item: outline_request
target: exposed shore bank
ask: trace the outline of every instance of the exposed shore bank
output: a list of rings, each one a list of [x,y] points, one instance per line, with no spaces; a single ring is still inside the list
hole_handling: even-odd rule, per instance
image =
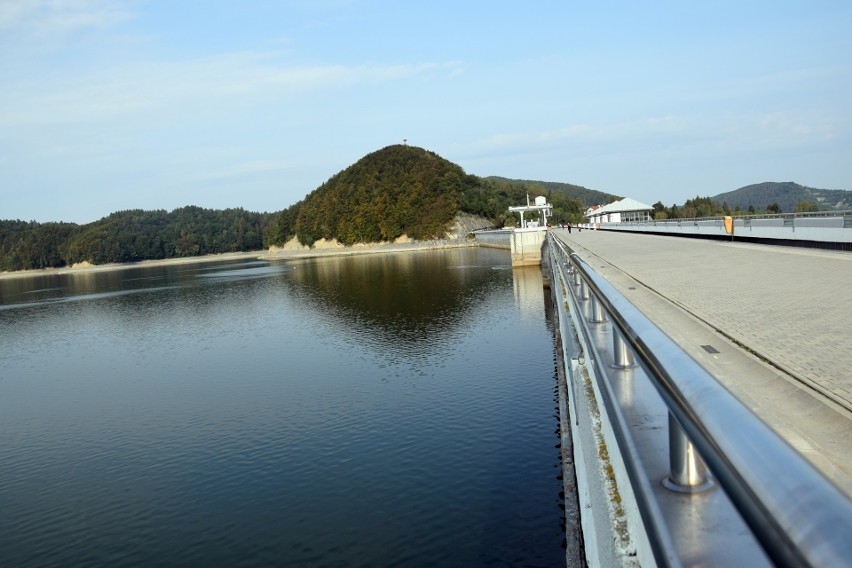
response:
[[[310,258],[324,256],[348,256],[366,254],[376,254],[396,252],[407,252],[411,251],[469,247],[478,245],[475,240],[446,239],[444,240],[422,241],[402,241],[391,243],[381,243],[359,244],[348,246],[341,245],[333,241],[329,242],[320,242],[313,248],[302,247],[298,248],[280,248],[272,247],[257,257],[262,260],[271,260],[301,258]]]
[[[51,275],[75,274],[112,271],[151,266],[182,265],[209,262],[247,259],[274,260],[301,259],[325,256],[343,256],[426,250],[431,250],[477,246],[476,241],[454,240],[419,241],[379,244],[368,244],[349,246],[323,243],[314,248],[306,248],[291,249],[274,247],[269,250],[215,254],[200,256],[150,260],[125,263],[115,263],[96,265],[86,263],[58,268],[50,268],[5,272],[0,272],[0,280]]]

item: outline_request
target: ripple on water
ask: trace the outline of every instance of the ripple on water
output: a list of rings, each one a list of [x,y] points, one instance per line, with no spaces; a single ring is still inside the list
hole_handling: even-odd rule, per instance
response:
[[[446,271],[410,296],[409,311],[395,308],[391,318],[379,315],[381,300],[317,293],[338,288],[337,276],[359,267],[325,265],[317,283],[286,270],[247,277],[200,278],[142,295],[106,295],[72,305],[37,306],[0,314],[0,360],[5,361],[0,393],[0,566],[341,565],[553,565],[562,561],[557,450],[553,446],[553,355],[544,319],[520,317],[510,273],[477,268],[494,264],[475,256],[455,263],[472,268]],[[400,276],[406,287],[419,280],[416,265]],[[175,272],[147,273],[157,283],[175,281]],[[447,274],[466,279],[462,287]],[[399,281],[383,281],[392,290]]]

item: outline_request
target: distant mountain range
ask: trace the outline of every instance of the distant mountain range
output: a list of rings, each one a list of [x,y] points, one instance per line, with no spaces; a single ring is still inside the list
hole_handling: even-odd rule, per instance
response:
[[[753,206],[755,210],[766,210],[771,204],[777,204],[783,212],[792,212],[801,201],[809,201],[816,205],[818,210],[829,210],[852,209],[852,191],[820,189],[808,187],[792,182],[764,182],[743,187],[733,191],[719,194],[710,198],[720,204],[725,203],[731,208],[739,207],[742,211],[748,210],[749,206]]]
[[[534,180],[512,179],[495,176],[490,176],[483,179],[500,182],[506,182],[516,185],[532,186],[537,185],[541,186],[548,191],[555,191],[564,195],[569,198],[579,200],[587,207],[591,205],[604,204],[609,202],[611,198],[615,197],[620,198],[620,196],[568,183],[554,182]]]

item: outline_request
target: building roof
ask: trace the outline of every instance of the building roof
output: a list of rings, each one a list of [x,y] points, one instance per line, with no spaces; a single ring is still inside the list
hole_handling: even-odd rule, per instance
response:
[[[642,203],[632,198],[625,198],[606,205],[595,210],[592,215],[596,216],[619,212],[640,211],[653,210],[653,207]]]

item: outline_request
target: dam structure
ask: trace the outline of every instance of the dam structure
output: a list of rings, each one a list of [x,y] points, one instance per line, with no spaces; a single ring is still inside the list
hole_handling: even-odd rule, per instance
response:
[[[852,556],[852,355],[848,323],[852,320],[852,294],[848,294],[852,255],[842,252],[620,232],[549,230],[542,246],[542,269],[550,290],[559,366],[559,407],[568,566],[844,566]]]
[[[540,265],[542,256],[541,252],[547,229],[547,219],[552,215],[552,205],[548,204],[544,196],[536,196],[532,205],[527,194],[527,205],[509,207],[509,212],[520,213],[520,226],[509,232],[512,267],[531,266]],[[524,216],[528,213],[539,216],[538,220],[528,219]]]

